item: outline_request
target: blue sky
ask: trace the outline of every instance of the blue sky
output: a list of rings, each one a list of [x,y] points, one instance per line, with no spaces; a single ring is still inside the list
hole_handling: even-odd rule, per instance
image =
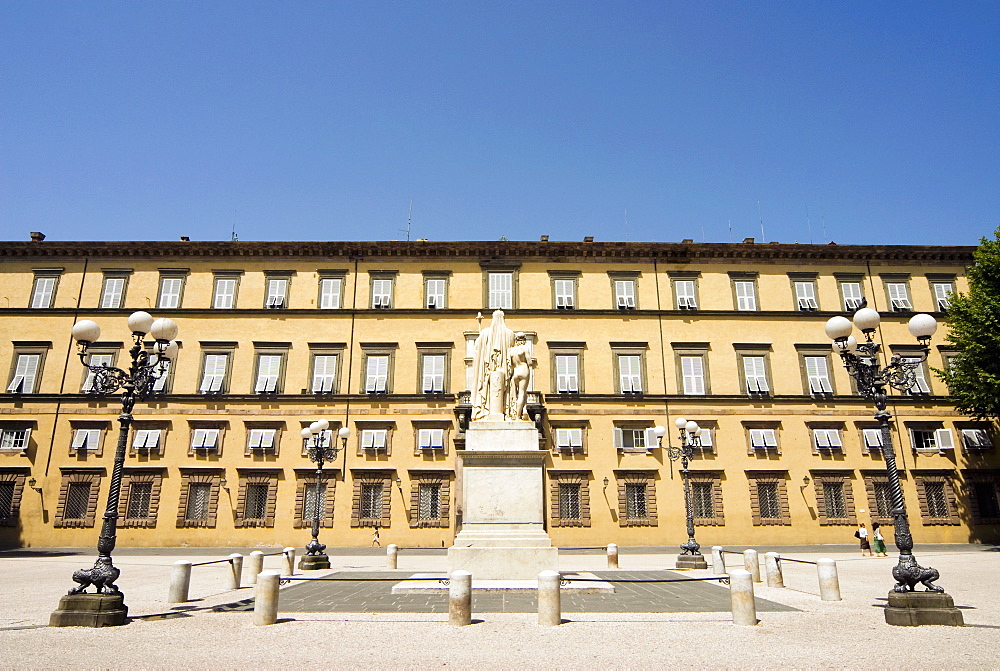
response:
[[[0,239],[24,239],[35,229],[54,239],[229,239],[234,222],[241,240],[403,240],[412,198],[412,239],[582,239],[722,242],[754,237],[781,242],[973,244],[1000,225],[1000,52],[1000,3],[994,2],[381,2],[57,2],[8,0],[0,5]]]

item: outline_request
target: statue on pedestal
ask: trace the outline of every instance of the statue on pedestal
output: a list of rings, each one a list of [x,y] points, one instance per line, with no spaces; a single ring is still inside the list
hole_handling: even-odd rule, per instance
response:
[[[476,340],[473,367],[474,373],[472,395],[472,421],[517,421],[523,418],[531,365],[530,349],[523,333],[516,333],[505,324],[503,310],[495,310],[489,326],[481,330]]]

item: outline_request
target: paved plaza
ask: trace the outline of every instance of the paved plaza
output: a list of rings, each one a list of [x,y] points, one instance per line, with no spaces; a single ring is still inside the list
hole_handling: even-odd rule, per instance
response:
[[[917,665],[924,667],[995,668],[1000,657],[1000,551],[987,545],[930,545],[916,550],[921,562],[941,570],[941,582],[964,613],[966,627],[889,627],[882,616],[894,558],[862,558],[847,546],[762,548],[807,561],[827,556],[837,560],[843,601],[821,602],[814,565],[783,562],[785,589],[755,585],[759,624],[753,627],[734,626],[729,611],[728,587],[718,581],[648,582],[715,575],[710,571],[674,571],[672,548],[622,548],[620,570],[608,570],[603,553],[566,551],[559,556],[563,574],[586,573],[615,584],[616,594],[563,594],[563,625],[549,629],[536,625],[535,594],[474,594],[472,626],[459,628],[447,624],[446,595],[391,595],[391,585],[415,574],[446,574],[446,556],[438,550],[400,551],[398,570],[388,571],[382,550],[333,549],[331,569],[306,576],[346,578],[338,581],[293,582],[281,588],[278,624],[259,628],[251,624],[252,588],[224,589],[226,563],[194,567],[189,603],[166,603],[171,563],[180,558],[203,562],[250,549],[187,548],[121,549],[115,556],[132,621],[122,628],[92,629],[46,627],[49,615],[70,585],[72,570],[92,564],[93,551],[81,549],[22,549],[0,553],[0,650],[3,668],[185,667],[258,668],[283,664],[308,664],[339,668],[432,667],[448,666],[485,668],[710,667],[839,667]],[[279,569],[281,556],[269,556],[264,568]],[[730,567],[739,567],[739,555],[726,555]]]

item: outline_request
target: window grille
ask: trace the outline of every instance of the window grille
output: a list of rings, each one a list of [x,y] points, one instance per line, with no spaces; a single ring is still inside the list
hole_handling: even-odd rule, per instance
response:
[[[311,483],[307,482],[305,488],[303,519],[308,520],[312,520],[316,516],[317,508],[317,494],[315,481]],[[326,503],[326,483],[320,485],[319,494],[319,505],[318,507],[321,519],[324,516]]]
[[[153,483],[144,483],[134,482],[130,484],[125,518],[130,519],[144,519],[149,517],[152,489]]]
[[[629,519],[644,519],[648,517],[646,483],[626,483],[626,517]]]
[[[207,520],[209,516],[209,507],[211,491],[211,483],[189,483],[188,498],[185,514],[185,519],[193,521],[198,521]]]
[[[580,494],[581,486],[579,483],[559,483],[559,515],[561,520],[581,520],[581,498]]]
[[[268,483],[247,483],[246,488],[245,507],[244,518],[247,520],[263,520],[266,518],[269,488]]]
[[[11,393],[33,393],[35,388],[35,384],[38,368],[40,361],[40,355],[36,354],[18,354],[14,375],[7,389]]]
[[[418,489],[418,519],[423,520],[435,520],[439,519],[441,514],[440,501],[441,485],[438,483],[420,483]]]
[[[929,517],[937,519],[946,519],[950,517],[950,513],[945,492],[945,483],[940,481],[934,482],[930,482],[924,481],[924,489]]]
[[[9,481],[0,482],[0,519],[9,518],[13,516],[13,503],[15,488],[15,482]]]
[[[893,504],[890,487],[887,482],[875,482],[873,486],[875,502],[876,502],[876,511],[879,517],[886,518],[892,517]]]
[[[691,484],[692,508],[694,518],[715,518],[714,503],[714,487],[713,483],[707,482],[695,482]]]
[[[380,483],[361,483],[360,517],[363,519],[379,519],[382,517],[383,497],[383,485]]]
[[[70,482],[67,491],[66,500],[64,508],[63,519],[68,520],[82,520],[86,518],[89,508],[90,495],[92,483],[88,482]]]
[[[758,482],[757,486],[760,515],[761,519],[781,519],[781,508],[777,482]]]
[[[835,482],[823,482],[822,485],[827,518],[847,518],[847,514],[843,483]]]

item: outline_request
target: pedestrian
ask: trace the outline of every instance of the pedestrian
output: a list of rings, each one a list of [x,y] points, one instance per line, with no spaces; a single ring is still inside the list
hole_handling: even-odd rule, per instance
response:
[[[876,522],[873,522],[872,537],[873,535],[873,548],[876,555],[887,557],[886,548],[883,535],[880,530],[880,524]]]
[[[858,528],[855,533],[855,537],[860,541],[861,556],[865,556],[865,551],[867,550],[869,556],[873,556],[869,539],[869,533],[864,523],[860,523]]]
[[[376,525],[374,528],[374,533],[372,541],[372,547],[381,547],[380,542],[379,530],[379,526]]]

